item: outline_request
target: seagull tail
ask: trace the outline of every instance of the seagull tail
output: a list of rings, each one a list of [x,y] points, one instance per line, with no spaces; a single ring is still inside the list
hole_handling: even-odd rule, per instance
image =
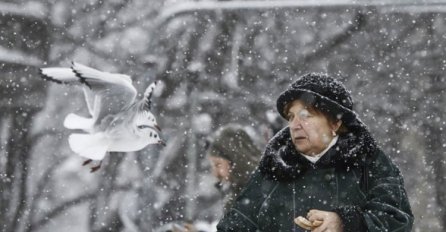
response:
[[[66,127],[68,129],[80,129],[88,132],[93,126],[95,121],[93,118],[88,118],[77,115],[75,114],[71,113],[67,115],[64,121],[64,127]]]
[[[83,157],[94,160],[102,160],[105,156],[110,144],[109,139],[108,141],[103,133],[89,134],[84,134],[74,133],[69,136],[69,144],[71,149],[78,154]]]

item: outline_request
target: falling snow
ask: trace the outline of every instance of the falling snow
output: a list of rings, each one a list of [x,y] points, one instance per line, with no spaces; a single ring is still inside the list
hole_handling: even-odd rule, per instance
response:
[[[123,1],[83,0],[42,0],[0,1],[0,231],[163,231],[154,229],[190,222],[205,231],[215,231],[215,224],[222,215],[223,198],[214,186],[215,181],[206,158],[206,140],[211,133],[227,123],[243,124],[261,150],[277,130],[286,124],[276,113],[276,98],[297,76],[309,72],[328,72],[347,86],[353,96],[354,108],[384,150],[401,169],[415,218],[413,231],[446,231],[446,191],[444,187],[446,166],[445,106],[446,29],[445,4],[437,1],[408,1],[407,5],[389,5],[392,1],[382,0],[380,6],[360,6],[369,1],[325,1],[321,4],[308,3],[298,7],[303,1],[231,1],[143,0]],[[104,161],[105,166],[94,175],[81,165],[84,160],[70,150],[67,140],[69,133],[63,126],[63,120],[68,113],[88,114],[81,90],[66,86],[56,86],[39,78],[38,68],[50,66],[69,66],[73,60],[101,70],[129,74],[138,92],[143,92],[146,86],[155,80],[160,80],[162,88],[153,94],[152,109],[162,130],[161,135],[166,142],[166,147],[147,146],[143,151],[110,154]]]

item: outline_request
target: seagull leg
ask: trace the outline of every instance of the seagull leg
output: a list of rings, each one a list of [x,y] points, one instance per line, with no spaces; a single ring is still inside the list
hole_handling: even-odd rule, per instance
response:
[[[87,159],[89,160],[85,160],[82,165],[83,166],[84,166],[92,162],[92,159]]]
[[[92,167],[90,173],[96,172],[99,168],[100,170],[101,164],[102,166],[102,161],[100,161],[99,165]]]

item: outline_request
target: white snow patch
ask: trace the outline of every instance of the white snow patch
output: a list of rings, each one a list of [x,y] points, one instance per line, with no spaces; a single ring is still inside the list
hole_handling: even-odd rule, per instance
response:
[[[39,19],[44,19],[47,14],[47,11],[43,4],[38,2],[32,1],[30,1],[24,4],[6,3],[4,2],[0,3],[0,13],[3,15],[7,14],[21,16],[38,18]]]
[[[22,52],[18,50],[14,50],[6,48],[0,46],[0,61],[3,63],[13,63],[26,65],[35,66],[41,66],[43,62],[42,60],[34,56],[29,55]]]
[[[212,125],[212,119],[210,115],[206,113],[198,115],[192,118],[192,126],[193,130],[197,132],[202,134],[206,134],[210,133]]]

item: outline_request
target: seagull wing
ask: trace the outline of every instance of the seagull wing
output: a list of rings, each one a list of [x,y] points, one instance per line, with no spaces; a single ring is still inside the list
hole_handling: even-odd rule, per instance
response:
[[[71,68],[51,67],[47,68],[42,68],[39,70],[42,78],[43,79],[54,82],[60,84],[75,84],[82,85],[81,80]],[[83,85],[84,87],[84,94],[88,109],[91,115],[93,115],[93,109],[95,97],[94,94],[87,86]]]
[[[161,131],[161,129],[158,125],[155,116],[151,113],[150,108],[151,110],[151,98],[153,94],[153,92],[155,88],[158,83],[159,82],[155,81],[147,87],[144,93],[143,99],[142,99],[137,103],[138,107],[138,111],[136,115],[135,123],[138,124],[134,126],[138,126],[143,125],[152,127],[159,131]]]
[[[108,115],[117,114],[134,103],[137,92],[132,84],[129,76],[121,74],[103,72],[78,63],[73,63],[71,68],[81,82],[88,86],[90,92],[87,91],[86,97],[90,99],[93,98],[91,102],[93,111],[93,117],[95,120],[96,124],[101,123],[101,120]],[[91,97],[87,97],[88,94]]]
[[[79,82],[79,78],[76,75],[72,70],[73,69],[67,68],[52,67],[50,68],[41,68],[39,71],[41,75],[42,79],[43,79],[57,83],[62,84],[75,84]]]
[[[147,87],[144,93],[143,98],[139,100],[136,104],[137,108],[136,118],[135,122],[138,124],[141,123],[156,127],[158,130],[159,128],[157,124],[155,116],[150,112],[151,106],[151,98],[153,94],[153,92],[157,84],[157,80]]]
[[[155,81],[148,86],[145,91],[142,99],[137,102],[138,110],[139,112],[150,111],[151,107],[151,102],[152,104],[151,98],[153,94],[153,92],[155,88],[158,83],[158,81]]]

